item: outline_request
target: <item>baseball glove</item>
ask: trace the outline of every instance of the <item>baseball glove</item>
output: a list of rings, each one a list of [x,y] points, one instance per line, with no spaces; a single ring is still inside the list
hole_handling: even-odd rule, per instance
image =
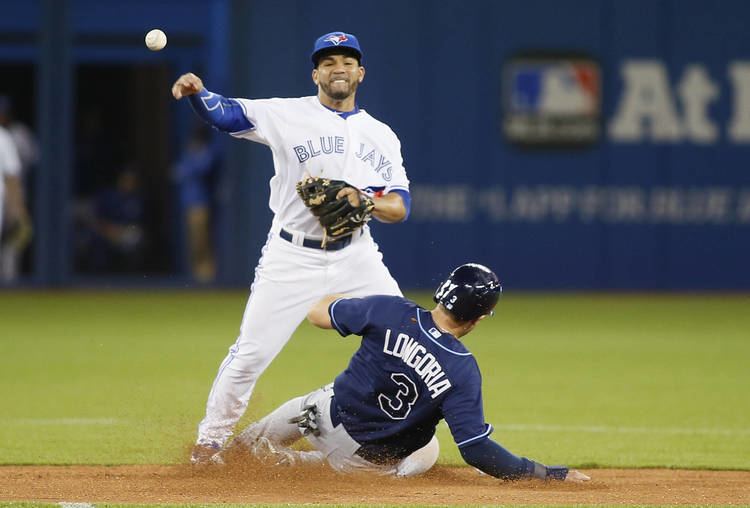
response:
[[[31,221],[28,217],[24,216],[6,225],[2,230],[0,234],[0,246],[13,246],[13,248],[19,251],[23,250],[30,242],[33,236],[33,227]]]
[[[336,240],[352,233],[363,226],[371,219],[374,203],[372,199],[358,190],[359,196],[359,205],[355,206],[351,204],[347,196],[336,198],[340,191],[347,188],[355,188],[344,181],[313,177],[308,177],[297,183],[296,188],[298,194],[304,203],[318,219],[326,234],[324,240]]]

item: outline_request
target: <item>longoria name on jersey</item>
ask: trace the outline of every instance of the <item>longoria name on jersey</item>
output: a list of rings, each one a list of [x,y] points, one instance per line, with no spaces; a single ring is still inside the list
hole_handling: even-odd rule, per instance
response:
[[[430,353],[418,342],[404,333],[400,333],[391,344],[392,331],[388,328],[385,333],[383,352],[389,355],[399,358],[419,376],[427,386],[433,399],[447,390],[452,386],[442,367],[434,356]]]

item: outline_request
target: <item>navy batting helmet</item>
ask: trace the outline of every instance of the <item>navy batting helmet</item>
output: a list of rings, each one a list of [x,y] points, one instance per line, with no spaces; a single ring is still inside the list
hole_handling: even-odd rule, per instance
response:
[[[448,278],[439,285],[433,297],[434,301],[441,304],[456,318],[461,321],[471,321],[485,314],[490,314],[497,303],[502,291],[502,286],[496,274],[485,266],[475,263],[468,263],[458,267],[452,271]]]

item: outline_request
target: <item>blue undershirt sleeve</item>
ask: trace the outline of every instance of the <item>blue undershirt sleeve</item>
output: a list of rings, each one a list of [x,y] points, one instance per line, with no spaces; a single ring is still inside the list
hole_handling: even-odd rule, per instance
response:
[[[409,192],[405,190],[400,189],[396,189],[391,192],[396,193],[402,197],[406,211],[406,214],[402,220],[402,222],[407,220],[410,214],[411,206],[411,197]]]
[[[485,439],[473,444],[460,448],[461,455],[468,464],[491,476],[506,479],[516,479],[524,477],[534,477],[542,479],[553,479],[564,480],[569,469],[562,466],[546,466],[523,457],[518,457],[490,439]]]
[[[188,97],[189,102],[194,111],[202,120],[211,125],[220,131],[232,134],[243,132],[256,128],[247,118],[241,105],[235,100],[226,98],[222,96],[209,91],[204,88],[197,94],[193,94]]]

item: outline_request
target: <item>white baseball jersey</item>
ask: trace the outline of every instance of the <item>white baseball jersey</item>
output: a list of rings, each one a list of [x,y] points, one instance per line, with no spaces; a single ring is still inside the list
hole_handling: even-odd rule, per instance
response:
[[[268,145],[273,153],[275,176],[271,179],[269,205],[280,225],[317,237],[322,237],[323,229],[298,196],[294,185],[306,175],[342,180],[370,194],[385,194],[397,189],[408,191],[409,184],[403,164],[398,138],[387,125],[375,119],[362,109],[344,119],[321,104],[317,96],[297,98],[279,98],[254,100],[237,99],[254,129],[233,135]]]
[[[18,176],[20,173],[21,165],[17,150],[13,141],[7,130],[0,126],[0,230],[2,227],[2,222],[4,203],[4,188],[6,176]]]

